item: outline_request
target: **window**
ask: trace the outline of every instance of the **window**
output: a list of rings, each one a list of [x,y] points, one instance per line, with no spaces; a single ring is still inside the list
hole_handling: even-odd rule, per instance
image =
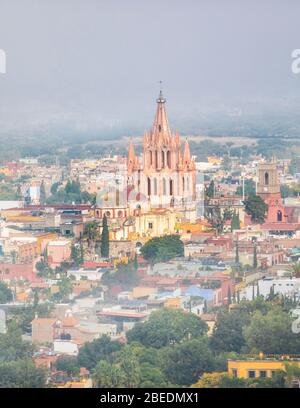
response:
[[[267,372],[265,370],[261,370],[259,373],[259,376],[263,378],[267,377]]]
[[[154,178],[154,195],[157,195],[157,180],[158,179]]]
[[[274,370],[271,371],[271,376],[274,377],[276,375],[276,371]]]
[[[255,378],[256,376],[256,374],[254,370],[249,370],[248,373],[248,378]]]
[[[147,188],[148,196],[152,195],[151,194],[151,181],[149,177],[147,179]]]
[[[151,222],[148,223],[148,228],[151,229],[153,229],[153,223]]]
[[[267,171],[264,176],[265,182],[264,184],[267,185],[269,185],[269,175]]]
[[[277,215],[277,221],[280,222],[282,221],[282,211],[278,210]]]
[[[237,369],[232,369],[232,375],[233,377],[237,377]]]
[[[170,195],[173,195],[173,181],[174,180],[170,179]]]
[[[170,151],[167,151],[167,165],[170,169],[171,167],[171,155]]]
[[[163,178],[163,195],[166,195],[166,180],[167,179]]]

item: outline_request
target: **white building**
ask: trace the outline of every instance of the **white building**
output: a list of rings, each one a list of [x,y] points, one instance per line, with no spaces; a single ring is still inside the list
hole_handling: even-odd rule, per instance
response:
[[[296,297],[298,300],[300,293],[300,278],[276,278],[269,277],[262,279],[258,280],[256,284],[252,284],[248,286],[240,292],[240,299],[252,300],[254,296],[256,298],[258,294],[265,297],[268,297],[273,287],[273,291],[275,295],[277,294],[285,296],[292,298]]]

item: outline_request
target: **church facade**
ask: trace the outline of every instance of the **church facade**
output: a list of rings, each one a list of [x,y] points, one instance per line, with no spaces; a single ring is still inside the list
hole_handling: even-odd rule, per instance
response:
[[[173,133],[170,128],[166,110],[166,101],[161,91],[157,99],[157,107],[153,125],[151,130],[145,132],[142,141],[142,154],[137,156],[132,139],[129,145],[126,169],[114,177],[111,185],[97,195],[97,204],[95,210],[95,217],[102,219],[105,214],[108,219],[113,239],[137,239],[176,233],[176,225],[181,222],[195,223],[197,214],[196,207],[196,167],[194,159],[191,155],[189,144],[186,139],[182,145],[179,133]]]
[[[141,157],[136,156],[132,140],[130,143],[128,155],[128,187],[129,191],[128,202],[131,214],[137,216],[147,212],[162,209],[178,212],[185,219],[191,222],[195,222],[196,216],[196,169],[195,162],[191,155],[188,141],[185,139],[183,151],[181,145],[180,136],[178,132],[172,133],[170,128],[165,106],[166,101],[161,91],[157,100],[156,114],[152,128],[150,132],[146,131],[143,138],[143,151]]]

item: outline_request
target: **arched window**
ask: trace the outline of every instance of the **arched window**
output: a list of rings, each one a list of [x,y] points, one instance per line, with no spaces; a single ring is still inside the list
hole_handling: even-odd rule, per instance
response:
[[[278,210],[277,215],[277,221],[280,222],[282,221],[282,211],[280,210]]]
[[[116,190],[116,198],[115,196],[116,200],[116,206],[119,206],[120,202],[120,193],[118,187]]]
[[[118,217],[121,218],[123,217],[123,213],[120,209],[120,211],[118,211]]]
[[[165,156],[164,151],[161,152],[162,162],[162,168],[166,167],[165,166]]]
[[[185,190],[185,179],[186,178],[182,177],[182,185],[183,193]]]
[[[108,219],[111,215],[110,211],[106,211],[105,214]]]
[[[264,176],[265,182],[264,184],[267,185],[269,185],[269,174],[267,171]]]
[[[163,195],[166,195],[166,180],[167,179],[163,178]]]
[[[153,158],[152,155],[153,157],[153,153],[151,150],[150,153],[150,165],[152,166],[153,162]]]
[[[170,195],[173,195],[173,181],[171,178],[169,183],[170,185]]]
[[[151,194],[151,181],[149,177],[147,177],[147,191],[149,197]]]
[[[155,151],[155,166],[153,167],[157,168],[158,164],[158,153],[159,152]]]
[[[154,195],[157,195],[157,178],[154,178]]]
[[[170,169],[171,167],[171,152],[169,151],[167,151],[167,165]]]

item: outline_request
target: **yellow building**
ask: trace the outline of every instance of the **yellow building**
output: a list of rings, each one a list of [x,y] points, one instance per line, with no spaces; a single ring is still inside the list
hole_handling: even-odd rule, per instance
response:
[[[65,385],[57,386],[57,388],[92,388],[92,380],[88,378],[89,379],[83,379],[76,381],[69,381],[64,384]]]
[[[182,304],[182,299],[179,297],[175,297],[173,298],[169,298],[165,301],[164,306],[164,307],[174,309],[180,309]]]
[[[168,209],[161,208],[159,209],[154,209],[144,214],[139,215],[135,219],[135,232],[138,236],[143,237],[150,237],[163,236],[163,235],[175,233],[175,226],[179,221],[179,215],[175,212]]]
[[[144,298],[156,293],[157,293],[157,288],[149,287],[134,287],[132,291],[132,295],[133,299],[135,299]]]
[[[221,164],[223,159],[220,157],[212,156],[208,156],[207,159],[208,163],[215,165],[219,165]]]
[[[56,233],[53,233],[49,232],[47,233],[42,233],[35,235],[35,236],[37,240],[37,245],[38,255],[40,255],[45,249],[45,247],[49,241],[56,240],[58,236]]]
[[[289,358],[286,356],[276,358],[270,358],[262,359],[256,358],[244,360],[228,360],[228,374],[229,374],[235,377],[247,379],[247,378],[272,377],[276,371],[285,370],[285,363],[294,364],[296,363],[300,369],[300,358],[296,359]]]
[[[204,232],[211,231],[212,229],[211,225],[205,220],[203,220],[203,221],[195,223],[185,222],[179,222],[175,224],[175,229],[180,233],[189,233],[187,234],[198,232]]]

